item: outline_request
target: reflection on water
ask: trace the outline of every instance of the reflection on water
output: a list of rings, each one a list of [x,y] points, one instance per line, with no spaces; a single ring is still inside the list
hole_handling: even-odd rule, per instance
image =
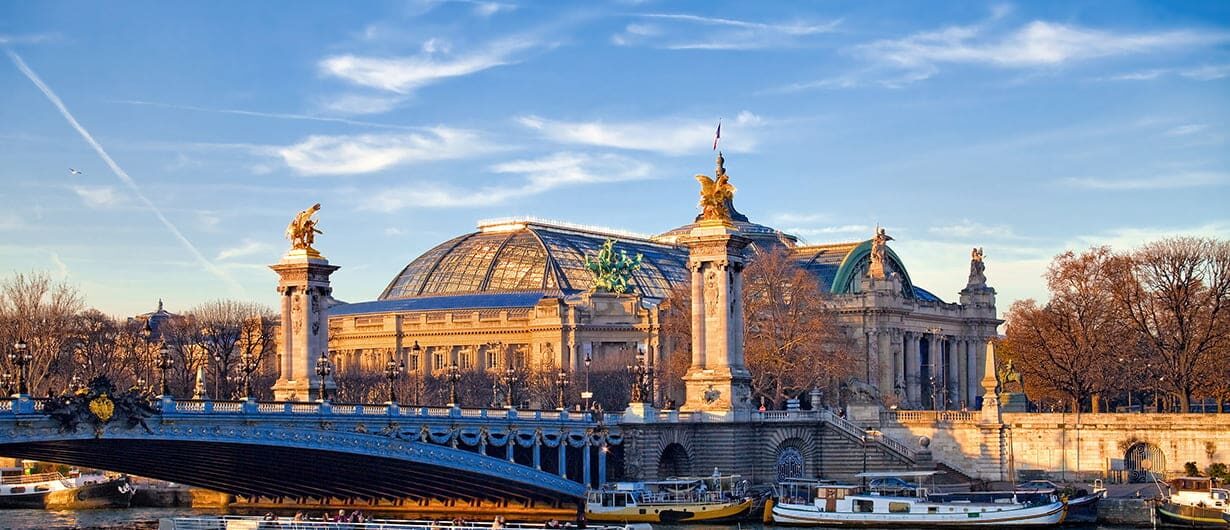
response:
[[[41,510],[0,510],[0,530],[65,530],[69,529],[146,530],[156,529],[158,519],[163,518],[218,513],[213,511],[185,508],[139,508],[123,510],[47,511]],[[708,524],[698,525],[653,525],[654,530],[785,530],[785,528],[753,523],[723,525]],[[1132,527],[1097,526],[1065,526],[1064,528],[1076,530],[1125,530]],[[897,528],[894,530],[911,530]]]

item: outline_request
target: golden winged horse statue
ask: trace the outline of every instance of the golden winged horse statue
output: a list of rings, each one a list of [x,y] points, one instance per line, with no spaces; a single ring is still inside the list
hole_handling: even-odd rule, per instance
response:
[[[729,178],[724,168],[724,159],[720,153],[717,158],[716,179],[699,173],[695,178],[701,185],[699,206],[702,212],[701,220],[716,220],[727,221],[731,220],[731,209],[735,187],[729,183]]]

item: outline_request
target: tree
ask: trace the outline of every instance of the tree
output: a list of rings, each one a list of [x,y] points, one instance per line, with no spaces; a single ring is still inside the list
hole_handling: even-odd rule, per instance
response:
[[[682,403],[685,391],[683,380],[691,364],[691,290],[689,284],[675,287],[661,304],[660,333],[663,351],[667,353],[661,365],[655,367],[655,376],[661,403],[665,405],[671,402]]]
[[[1112,278],[1106,265],[1115,258],[1109,247],[1096,247],[1078,255],[1070,251],[1055,257],[1045,276],[1051,297],[1044,306],[1031,299],[1016,301],[1008,312],[1005,345],[1013,355],[1014,365],[1036,398],[1044,398],[1048,394],[1057,394],[1070,403],[1074,411],[1079,411],[1082,403],[1091,402],[1093,411],[1098,411],[1097,396],[1116,387],[1115,381],[1123,370],[1116,361],[1121,356],[1125,338],[1131,335],[1116,307],[1111,292]]]
[[[744,347],[747,365],[752,375],[753,398],[761,397],[779,407],[785,399],[802,395],[811,388],[826,387],[829,395],[835,395],[840,384],[853,376],[857,370],[851,342],[837,322],[827,304],[828,297],[815,277],[796,265],[785,248],[773,248],[761,252],[744,271],[744,312],[747,318]]]
[[[29,390],[32,395],[44,395],[63,391],[66,381],[60,374],[70,369],[72,354],[67,347],[71,341],[72,322],[84,306],[83,298],[76,288],[64,282],[55,282],[46,272],[16,273],[0,284],[0,341],[0,347],[6,353],[18,339],[26,341],[32,360],[27,369],[29,374]],[[5,372],[17,375],[17,367],[12,365],[5,354],[2,361]]]
[[[118,344],[122,328],[113,318],[95,309],[89,309],[74,318],[69,348],[72,353],[72,366],[60,375],[66,377],[78,376],[83,383],[99,376],[106,376],[121,388],[126,388],[133,380],[120,380],[123,373],[123,353]]]
[[[235,397],[242,391],[242,381],[239,368],[243,352],[256,355],[258,363],[265,352],[273,350],[272,324],[273,313],[271,309],[261,304],[225,299],[200,304],[186,312],[193,325],[193,332],[189,335],[193,349],[202,356],[200,360],[213,384],[211,391],[215,399],[227,399]]]
[[[1114,260],[1112,264],[1112,292],[1128,323],[1140,337],[1157,373],[1157,384],[1177,397],[1181,412],[1189,412],[1192,394],[1207,388],[1210,377],[1226,359],[1227,343],[1230,338],[1230,242],[1195,238],[1172,238],[1148,244],[1137,251]]]

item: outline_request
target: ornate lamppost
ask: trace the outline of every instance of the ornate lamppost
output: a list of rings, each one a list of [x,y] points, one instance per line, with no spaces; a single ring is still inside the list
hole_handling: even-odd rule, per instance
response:
[[[332,364],[328,358],[327,352],[322,351],[315,366],[315,371],[319,381],[319,401],[324,402],[328,400],[326,383],[328,378],[333,372]]]
[[[412,358],[414,359],[413,368],[415,372],[414,397],[414,405],[421,405],[421,390],[423,374],[424,358],[422,355],[423,349],[416,339],[411,349]]]
[[[28,367],[33,358],[32,354],[28,351],[28,345],[23,339],[18,339],[9,354],[9,360],[18,367],[18,395],[28,395]]]
[[[161,346],[159,352],[159,358],[156,365],[160,370],[161,376],[161,396],[170,396],[169,385],[169,372],[174,364],[174,360],[170,354],[170,347],[164,342]]]
[[[15,381],[15,378],[12,373],[8,372],[4,372],[3,374],[0,374],[0,384],[3,388],[3,392],[4,396],[8,396],[12,394],[12,386]]]
[[[556,379],[558,394],[558,408],[561,412],[567,409],[566,401],[567,389],[571,383],[568,377],[568,373],[561,369],[556,375]]]
[[[405,362],[396,360],[391,353],[385,367],[385,376],[389,383],[389,403],[394,406],[397,402],[396,387],[396,381],[405,373]]]
[[[638,355],[634,364],[626,367],[629,372],[633,377],[630,395],[630,402],[636,403],[645,402],[652,403],[653,397],[649,395],[652,384],[652,376],[653,368],[645,365],[643,357]]]
[[[459,407],[459,402],[457,392],[457,385],[461,378],[460,369],[455,361],[451,363],[445,376],[446,380],[449,385],[450,400],[448,404],[449,407]]]
[[[259,360],[246,351],[241,354],[240,363],[240,367],[244,374],[244,399],[252,399],[252,384],[251,386],[252,373],[258,368]]]
[[[510,367],[506,369],[503,380],[507,387],[508,407],[510,410],[517,409],[516,390],[516,385],[519,381],[515,368],[510,365]]]

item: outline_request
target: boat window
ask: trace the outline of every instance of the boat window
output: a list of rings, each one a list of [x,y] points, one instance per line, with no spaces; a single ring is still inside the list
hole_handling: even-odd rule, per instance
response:
[[[906,513],[910,512],[910,504],[903,502],[889,502],[889,513]]]
[[[864,513],[869,513],[873,512],[873,502],[869,500],[855,500],[855,512]]]
[[[618,507],[622,507],[627,505],[628,495],[625,493],[621,493],[616,495],[615,494],[614,505]]]
[[[938,510],[937,507],[933,506],[929,507],[928,508],[928,513],[937,513]]]
[[[10,493],[14,494],[25,493],[26,489],[25,487],[19,486],[18,487],[14,487],[10,489]]]
[[[49,491],[50,487],[47,485],[36,485],[34,489],[39,492],[45,491]]]

